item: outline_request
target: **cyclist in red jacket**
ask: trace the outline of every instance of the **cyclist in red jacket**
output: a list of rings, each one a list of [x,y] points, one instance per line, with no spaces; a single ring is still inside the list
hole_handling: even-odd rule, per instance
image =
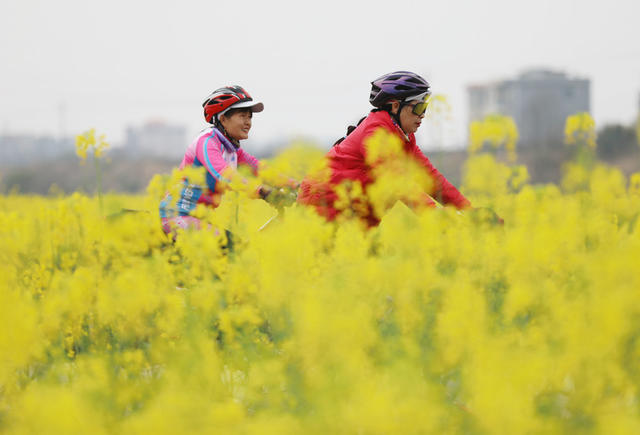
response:
[[[327,155],[329,172],[329,180],[320,180],[309,175],[301,184],[298,199],[300,203],[315,206],[318,213],[332,221],[342,212],[334,206],[338,196],[335,187],[348,180],[360,182],[365,195],[368,188],[375,180],[371,165],[367,163],[366,155],[367,151],[365,141],[381,128],[398,137],[402,142],[404,152],[416,160],[432,178],[432,191],[425,192],[423,204],[436,206],[431,197],[444,204],[450,204],[459,209],[470,207],[470,203],[432,164],[417,146],[414,134],[420,126],[429,103],[431,92],[429,83],[423,78],[415,73],[404,71],[398,71],[384,75],[373,81],[369,101],[375,107],[354,129],[350,127],[347,136],[336,143]],[[379,224],[379,217],[374,212],[371,204],[359,204],[354,207],[370,227]]]

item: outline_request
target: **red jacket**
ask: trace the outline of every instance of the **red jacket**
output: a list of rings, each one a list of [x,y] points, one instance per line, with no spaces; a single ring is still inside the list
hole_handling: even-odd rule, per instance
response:
[[[312,176],[306,178],[301,184],[298,199],[300,203],[316,206],[318,213],[332,221],[341,212],[334,208],[334,203],[337,198],[334,187],[345,180],[360,181],[365,192],[367,186],[373,182],[371,167],[366,162],[365,155],[366,151],[364,141],[379,129],[383,128],[400,138],[403,142],[405,152],[412,156],[428,171],[434,182],[433,192],[425,192],[444,204],[450,204],[460,209],[470,206],[470,202],[436,169],[418,147],[413,133],[406,136],[387,111],[373,111],[342,142],[334,146],[327,154],[328,164],[330,172],[328,181],[320,181]],[[376,225],[380,220],[371,213],[366,213],[365,218],[370,225]]]

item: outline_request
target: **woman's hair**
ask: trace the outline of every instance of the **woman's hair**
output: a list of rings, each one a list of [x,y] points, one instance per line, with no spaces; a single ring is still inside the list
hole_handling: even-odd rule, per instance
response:
[[[376,109],[373,110],[375,111],[379,111],[377,110],[385,111],[391,114],[392,109],[392,105],[391,102],[389,102],[385,104]]]

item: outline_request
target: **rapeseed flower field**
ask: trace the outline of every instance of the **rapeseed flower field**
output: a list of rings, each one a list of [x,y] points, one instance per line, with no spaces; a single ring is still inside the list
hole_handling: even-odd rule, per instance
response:
[[[619,171],[593,163],[586,167],[577,160],[561,186],[528,184],[526,168],[501,162],[474,140],[474,151],[467,164],[462,190],[478,209],[461,213],[449,208],[410,209],[410,190],[425,183],[408,164],[386,155],[391,171],[399,169],[409,181],[404,184],[382,173],[370,199],[382,222],[370,230],[344,212],[339,222],[327,223],[312,210],[296,204],[293,183],[312,169],[322,173],[322,153],[295,146],[269,162],[260,180],[281,187],[264,202],[238,190],[225,195],[219,210],[199,210],[207,230],[180,232],[174,242],[162,233],[157,210],[158,201],[184,174],[154,177],[145,196],[118,195],[41,197],[12,194],[0,196],[0,429],[4,433],[68,434],[73,433],[403,434],[442,433],[496,434],[553,433],[640,433],[640,174],[627,179]],[[372,154],[391,153],[398,145],[381,133],[370,144]],[[363,189],[344,188],[344,208],[348,208]],[[500,137],[500,121],[491,119],[490,137]],[[515,136],[510,123],[504,129],[509,144]],[[497,226],[490,208],[506,221]]]

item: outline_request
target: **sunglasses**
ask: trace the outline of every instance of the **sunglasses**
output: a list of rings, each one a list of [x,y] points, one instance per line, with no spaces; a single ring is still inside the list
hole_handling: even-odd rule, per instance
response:
[[[430,103],[430,97],[428,97],[422,102],[416,103],[416,104],[412,106],[412,113],[418,116],[419,116],[423,115],[426,111]]]

